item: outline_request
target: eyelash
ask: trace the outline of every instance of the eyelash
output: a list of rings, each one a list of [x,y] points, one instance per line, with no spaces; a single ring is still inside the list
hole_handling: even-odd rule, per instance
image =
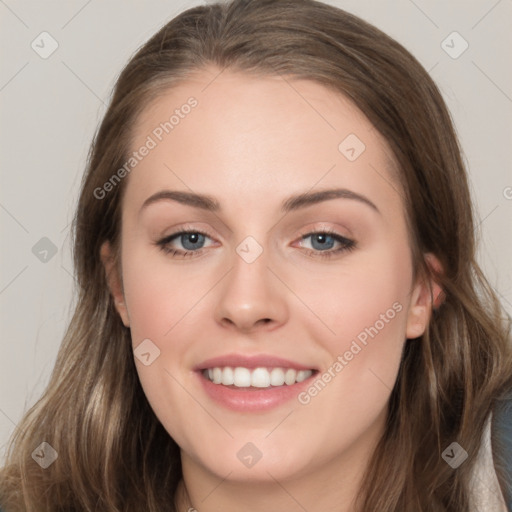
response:
[[[314,235],[328,235],[335,239],[338,243],[343,244],[338,249],[326,251],[322,251],[307,249],[305,253],[309,256],[325,258],[331,258],[340,253],[353,251],[356,247],[356,242],[340,235],[334,231],[328,229],[323,230],[314,231],[303,234],[300,236],[302,240]],[[199,234],[211,238],[207,233],[200,230],[181,229],[155,243],[165,253],[175,257],[185,258],[194,256],[202,253],[202,249],[194,251],[187,250],[183,251],[169,247],[170,242],[176,238],[184,234]]]

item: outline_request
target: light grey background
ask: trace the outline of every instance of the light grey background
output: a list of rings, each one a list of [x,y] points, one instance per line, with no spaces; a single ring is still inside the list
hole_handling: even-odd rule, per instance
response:
[[[73,271],[70,257],[69,228],[90,141],[104,111],[114,80],[131,54],[162,25],[178,13],[201,2],[196,1],[157,0],[142,2],[131,0],[0,0],[0,47],[2,52],[0,71],[0,167],[1,177],[0,200],[1,258],[0,273],[0,465],[3,461],[7,440],[24,412],[38,399],[48,381],[65,328],[70,318],[73,301]],[[511,145],[512,137],[511,0],[370,0],[332,0],[328,2],[358,15],[382,29],[400,42],[418,58],[439,85],[453,115],[466,157],[479,218],[481,239],[480,261],[508,311],[512,313],[511,271],[512,251],[511,233],[512,205]],[[50,239],[58,252],[46,262],[41,261],[31,250],[43,236]],[[45,60],[31,48],[31,43],[49,49],[49,40],[42,42],[39,36],[45,30],[58,42],[58,49]],[[445,39],[452,55],[462,48],[463,41],[448,35],[456,30],[470,46],[455,60],[440,46]]]

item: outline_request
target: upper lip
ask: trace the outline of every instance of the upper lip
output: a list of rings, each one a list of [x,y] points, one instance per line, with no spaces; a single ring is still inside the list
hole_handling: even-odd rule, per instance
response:
[[[194,370],[202,370],[217,367],[244,367],[250,369],[261,367],[272,367],[291,368],[299,370],[311,370],[316,369],[311,366],[301,364],[297,362],[269,354],[246,355],[234,354],[227,354],[208,359],[197,365]]]

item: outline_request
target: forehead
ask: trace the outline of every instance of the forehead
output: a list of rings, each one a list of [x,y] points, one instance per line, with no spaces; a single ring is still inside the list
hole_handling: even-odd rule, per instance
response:
[[[259,77],[240,72],[208,68],[190,75],[187,80],[169,89],[150,103],[140,116],[133,130],[132,151],[151,146],[129,177],[127,196],[139,202],[146,196],[168,186],[184,190],[189,189],[228,198],[234,194],[244,198],[245,204],[259,204],[263,198],[270,199],[274,190],[280,197],[298,190],[336,186],[352,187],[366,193],[372,193],[372,189],[387,189],[382,200],[397,200],[397,189],[392,154],[384,139],[364,115],[348,98],[315,82],[280,76]]]

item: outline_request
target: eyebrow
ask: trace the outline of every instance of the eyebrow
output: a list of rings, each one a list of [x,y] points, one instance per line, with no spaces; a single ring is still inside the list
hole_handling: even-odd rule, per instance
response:
[[[368,206],[378,213],[380,212],[376,205],[365,196],[346,189],[328,189],[315,192],[306,192],[291,196],[281,203],[281,212],[286,213],[298,210],[325,201],[335,199],[347,199],[357,201]],[[163,190],[154,194],[145,200],[140,210],[140,213],[151,204],[165,200],[175,201],[185,205],[211,212],[219,212],[221,208],[220,204],[214,197],[207,195],[184,191]]]

